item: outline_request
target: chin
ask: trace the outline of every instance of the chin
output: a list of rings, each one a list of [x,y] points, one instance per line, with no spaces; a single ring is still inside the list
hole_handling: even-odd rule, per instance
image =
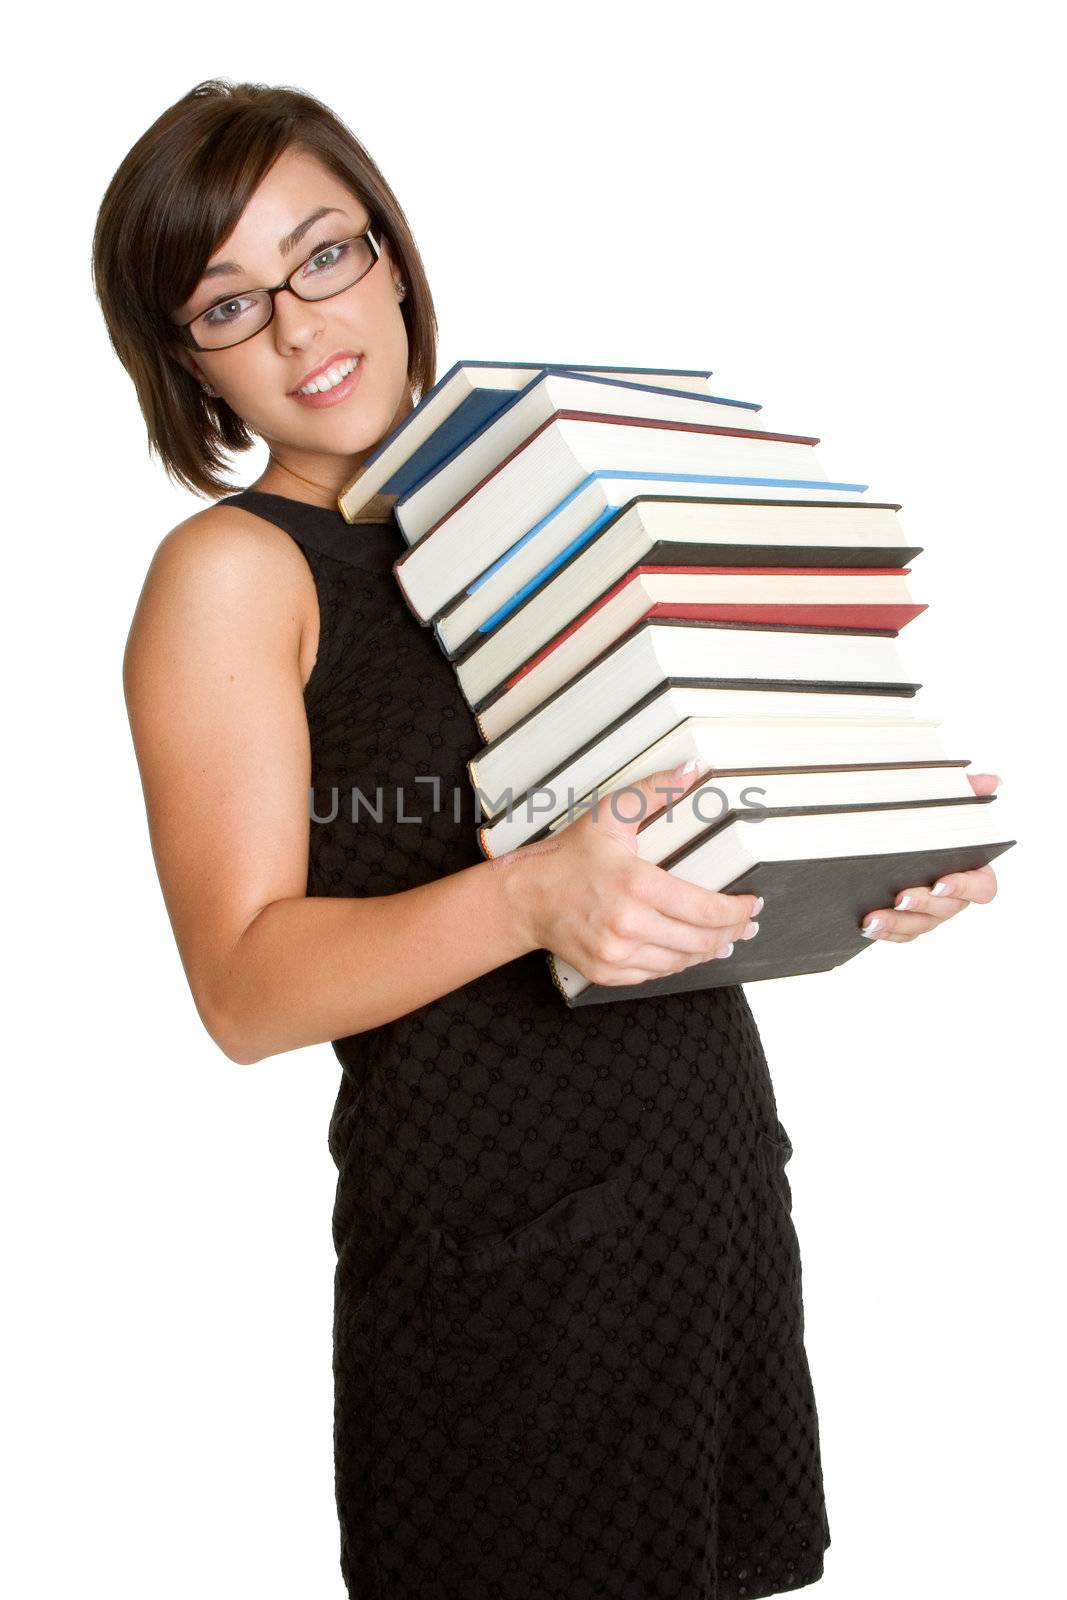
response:
[[[343,419],[338,415],[339,433],[345,442],[338,447],[352,453],[371,451],[407,414],[408,387],[405,374],[400,399],[394,402],[364,395],[364,404],[354,409],[352,415]]]

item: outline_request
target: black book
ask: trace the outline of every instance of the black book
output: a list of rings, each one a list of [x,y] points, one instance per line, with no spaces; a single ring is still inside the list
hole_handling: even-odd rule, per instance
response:
[[[714,958],[669,975],[632,986],[596,985],[550,952],[548,960],[553,980],[571,1007],[828,971],[870,948],[872,942],[861,933],[862,919],[872,910],[891,905],[902,888],[935,882],[938,877],[987,865],[1016,843],[998,823],[991,794],[937,803],[775,808],[753,821],[732,809],[691,843],[659,865],[693,883],[729,894],[749,893],[765,897],[757,936],[737,943],[728,959]]]

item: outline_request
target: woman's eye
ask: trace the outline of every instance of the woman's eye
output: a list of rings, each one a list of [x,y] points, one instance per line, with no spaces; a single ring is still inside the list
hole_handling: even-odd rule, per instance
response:
[[[330,246],[320,252],[307,264],[309,270],[315,271],[327,270],[336,265],[348,249],[347,242]]]
[[[241,299],[234,299],[215,306],[205,313],[204,317],[207,322],[217,324],[230,322],[240,315]],[[238,308],[234,312],[230,308]]]

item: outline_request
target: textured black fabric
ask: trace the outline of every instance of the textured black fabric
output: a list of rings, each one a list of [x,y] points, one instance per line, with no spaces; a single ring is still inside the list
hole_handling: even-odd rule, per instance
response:
[[[815,1403],[804,1345],[800,1257],[785,1166],[791,1151],[748,1000],[738,986],[569,1010],[552,984],[544,952],[533,952],[396,1021],[333,1043],[343,1071],[328,1138],[338,1172],[333,1228],[337,1254],[334,1335],[336,1485],[344,1582],[358,1600],[669,1600],[740,1600],[800,1588],[821,1576],[828,1538]],[[250,490],[230,499],[288,530],[302,547],[316,582],[321,616],[319,654],[305,691],[314,781],[307,894],[357,897],[402,891],[480,861],[466,760],[481,742],[449,662],[406,607],[390,567],[404,546],[396,524],[347,526],[338,513]]]

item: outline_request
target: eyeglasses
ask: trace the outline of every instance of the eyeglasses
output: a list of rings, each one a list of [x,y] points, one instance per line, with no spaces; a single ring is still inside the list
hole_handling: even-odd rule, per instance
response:
[[[368,273],[380,258],[380,243],[369,224],[361,234],[320,248],[303,262],[287,279],[275,287],[243,291],[216,302],[186,324],[176,326],[180,341],[195,350],[217,350],[231,347],[255,335],[272,321],[277,293],[287,289],[304,301],[324,300],[350,288]]]

